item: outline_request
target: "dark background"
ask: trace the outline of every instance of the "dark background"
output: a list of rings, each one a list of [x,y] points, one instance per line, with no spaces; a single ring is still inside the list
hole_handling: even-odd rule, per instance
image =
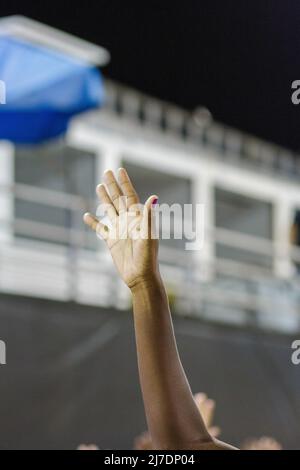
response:
[[[68,0],[43,2],[20,0],[0,1],[0,15],[23,14],[104,46],[112,53],[112,62],[105,70],[106,75],[146,92],[191,110],[200,105],[206,105],[217,120],[300,152],[300,135],[298,128],[300,117],[300,108],[291,103],[291,83],[300,77],[300,0],[227,0],[145,1],[104,0],[77,2]]]
[[[81,443],[96,443],[103,449],[131,449],[134,438],[146,428],[141,394],[139,384],[132,315],[127,312],[119,312],[74,304],[2,295],[0,297],[0,331],[7,344],[7,361],[10,366],[1,366],[0,383],[1,396],[0,405],[0,449],[74,449]],[[174,317],[178,346],[193,392],[204,391],[217,402],[215,424],[221,427],[223,440],[238,446],[248,437],[274,436],[286,449],[299,449],[300,433],[300,420],[299,369],[291,363],[291,346],[292,338],[254,333],[218,326],[209,326],[196,319]]]

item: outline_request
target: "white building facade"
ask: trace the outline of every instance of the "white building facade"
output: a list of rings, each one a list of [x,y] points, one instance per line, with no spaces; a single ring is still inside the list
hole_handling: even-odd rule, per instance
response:
[[[219,321],[289,332],[298,331],[300,326],[300,292],[297,265],[300,260],[299,250],[290,244],[291,228],[296,212],[300,207],[300,161],[290,152],[214,122],[202,125],[187,112],[107,80],[105,86],[107,98],[104,108],[80,116],[71,123],[68,134],[62,139],[37,147],[15,147],[9,142],[0,142],[0,292],[120,308],[130,308],[130,293],[117,277],[108,254],[101,242],[82,225],[82,215],[87,209],[95,211],[96,203],[94,189],[106,168],[126,167],[143,199],[150,194],[159,194],[159,203],[204,204],[204,219],[194,221],[200,224],[199,233],[204,228],[204,242],[201,250],[186,251],[184,240],[162,240],[160,254],[162,269],[174,311],[180,314],[197,316],[210,321]]]

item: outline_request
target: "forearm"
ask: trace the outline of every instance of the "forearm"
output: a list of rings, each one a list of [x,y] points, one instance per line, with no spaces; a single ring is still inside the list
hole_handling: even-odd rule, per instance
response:
[[[148,424],[154,446],[159,449],[212,449],[227,448],[229,447],[210,438],[191,392],[178,355],[167,297],[159,274],[153,274],[149,280],[149,273],[157,272],[157,259],[158,241],[152,237],[153,229],[153,211],[158,199],[155,195],[150,196],[145,203],[143,212],[140,210],[139,199],[126,171],[121,168],[118,172],[118,181],[111,170],[107,170],[104,175],[105,184],[100,184],[97,188],[97,192],[103,204],[111,224],[111,228],[89,212],[84,215],[84,222],[105,240],[117,268],[122,278],[133,293],[134,318],[140,378]],[[124,227],[123,221],[125,213],[129,216],[130,223]],[[120,225],[126,230],[120,237]],[[123,195],[127,198],[124,206]],[[136,237],[138,231],[142,237]],[[147,281],[140,281],[147,276]]]
[[[203,422],[195,402],[179,358],[173,328],[167,297],[163,284],[158,276],[153,279],[139,284],[132,289],[134,318],[140,379],[147,419],[154,446],[158,448],[186,448],[194,443],[210,442],[210,437]]]

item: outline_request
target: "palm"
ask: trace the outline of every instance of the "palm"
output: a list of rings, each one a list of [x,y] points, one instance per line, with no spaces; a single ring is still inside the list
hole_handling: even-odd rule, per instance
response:
[[[120,168],[119,173],[119,184],[111,171],[105,172],[105,180],[107,188],[103,185],[98,186],[97,191],[103,205],[105,205],[105,210],[110,220],[110,228],[104,225],[88,213],[85,217],[85,222],[100,234],[106,241],[114,262],[122,278],[128,286],[132,286],[140,278],[144,278],[150,270],[155,269],[157,259],[157,241],[152,239],[149,235],[151,231],[147,209],[147,203],[144,210],[139,210],[139,201],[136,193],[125,170]],[[147,202],[148,206],[155,198],[151,197]]]
[[[120,240],[114,243],[110,251],[115,264],[124,281],[129,285],[133,283],[136,277],[138,277],[140,272],[142,271],[143,263],[142,257],[143,255],[143,251],[141,245],[138,241],[134,241],[130,239],[126,240]]]

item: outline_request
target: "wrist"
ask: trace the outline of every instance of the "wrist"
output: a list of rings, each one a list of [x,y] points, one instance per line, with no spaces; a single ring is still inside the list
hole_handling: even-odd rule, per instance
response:
[[[141,277],[135,280],[129,288],[130,288],[132,295],[135,295],[139,293],[156,289],[156,290],[159,289],[163,288],[163,282],[162,280],[159,272],[155,273],[153,273],[150,275]]]
[[[145,320],[145,318],[156,318],[160,317],[160,313],[168,311],[168,299],[164,285],[159,273],[139,280],[131,288],[134,317]]]

